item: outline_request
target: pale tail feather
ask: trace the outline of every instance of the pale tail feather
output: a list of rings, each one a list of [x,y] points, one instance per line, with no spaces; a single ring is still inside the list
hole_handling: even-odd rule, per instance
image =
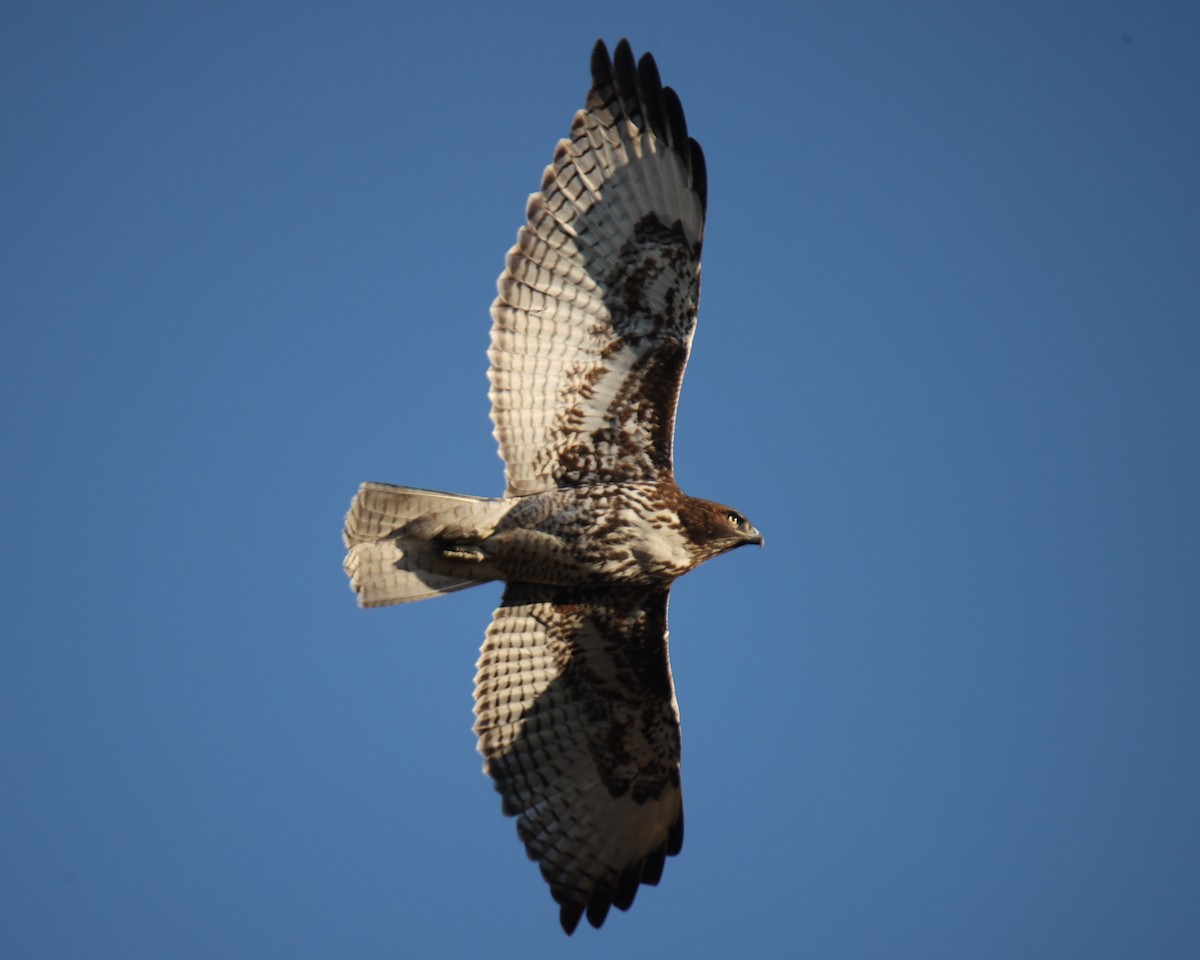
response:
[[[487,536],[508,507],[504,501],[368,482],[361,486],[345,519],[344,542],[349,549],[343,565],[361,606],[368,607],[409,602],[454,592],[490,580],[481,561],[473,559],[471,543]]]

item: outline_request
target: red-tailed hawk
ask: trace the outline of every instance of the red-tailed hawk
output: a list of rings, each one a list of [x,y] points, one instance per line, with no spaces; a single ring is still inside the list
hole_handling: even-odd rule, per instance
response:
[[[612,905],[627,910],[641,883],[657,884],[667,856],[680,852],[683,831],[679,722],[668,657],[667,608],[671,582],[710,557],[763,538],[740,512],[683,494],[674,479],[672,445],[676,405],[696,323],[707,180],[701,148],[687,134],[682,107],[647,53],[638,63],[623,39],[611,59],[602,40],[591,54],[592,87],[567,139],[559,143],[498,281],[489,354],[492,414],[507,481],[504,497],[489,499],[372,483],[362,485],[345,519],[346,570],[363,607],[417,601],[496,579],[507,583],[478,660],[475,715],[479,749],[531,858],[539,863],[569,935],[584,914],[598,928]]]

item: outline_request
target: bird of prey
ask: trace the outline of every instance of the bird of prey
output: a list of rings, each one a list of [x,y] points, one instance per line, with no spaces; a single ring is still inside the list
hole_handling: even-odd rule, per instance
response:
[[[507,480],[503,497],[483,498],[376,483],[362,484],[345,519],[346,571],[363,607],[405,603],[500,579],[506,584],[481,650],[475,682],[475,730],[485,767],[559,906],[561,926],[570,935],[583,915],[598,928],[613,905],[628,910],[641,883],[657,884],[667,856],[679,853],[683,837],[679,719],[668,657],[667,606],[673,580],[720,553],[764,539],[738,510],[683,494],[674,477],[672,447],[677,400],[696,324],[706,200],[706,171],[701,147],[689,137],[678,96],[663,84],[650,54],[637,61],[624,39],[611,56],[601,40],[591,56],[592,87],[534,194],[498,282],[489,352],[491,413]]]

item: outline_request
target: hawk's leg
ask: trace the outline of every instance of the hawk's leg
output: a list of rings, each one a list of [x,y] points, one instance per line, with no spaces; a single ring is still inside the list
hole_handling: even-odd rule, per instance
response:
[[[441,547],[441,556],[446,559],[457,560],[479,563],[486,559],[484,551],[477,545],[456,543]]]

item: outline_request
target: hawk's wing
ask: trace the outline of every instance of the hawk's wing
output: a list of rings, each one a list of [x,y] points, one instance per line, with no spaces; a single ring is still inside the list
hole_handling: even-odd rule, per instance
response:
[[[531,858],[537,860],[560,908],[561,925],[570,934],[585,911],[593,926],[600,926],[612,904],[627,910],[640,883],[657,884],[667,855],[678,854],[682,843],[679,723],[668,659],[666,622],[668,593],[666,588],[568,588],[510,583],[490,625],[478,665],[475,695],[479,749],[503,799],[504,813],[518,817],[518,831]]]
[[[673,90],[662,87],[654,60],[647,53],[636,65],[627,41],[621,40],[611,61],[602,40],[592,52],[593,83],[584,109],[576,114],[569,139],[560,142],[538,192],[529,198],[527,217],[498,282],[499,295],[492,307],[491,386],[492,416],[506,470],[507,495],[521,495],[563,486],[610,480],[652,480],[671,470],[673,426],[677,400],[695,326],[706,197],[706,177],[702,150],[687,134],[682,108]]]

